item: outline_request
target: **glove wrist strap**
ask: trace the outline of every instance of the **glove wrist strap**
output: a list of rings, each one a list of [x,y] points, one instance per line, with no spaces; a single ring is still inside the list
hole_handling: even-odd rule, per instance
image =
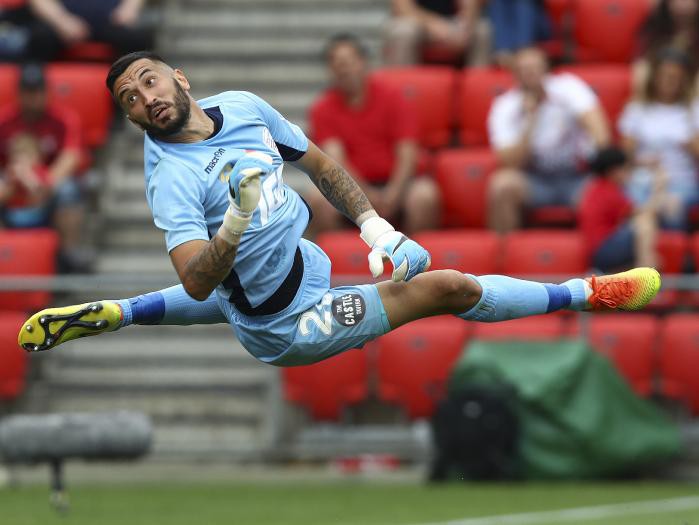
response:
[[[394,227],[381,217],[375,216],[364,221],[361,225],[360,237],[372,248],[378,238],[385,233],[395,231]]]
[[[218,231],[218,235],[225,241],[230,244],[239,244],[241,236],[248,226],[252,218],[253,213],[245,213],[230,205],[224,215],[222,224]]]

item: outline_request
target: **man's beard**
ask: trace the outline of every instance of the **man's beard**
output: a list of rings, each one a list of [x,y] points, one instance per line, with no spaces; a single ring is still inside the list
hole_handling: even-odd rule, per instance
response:
[[[177,81],[173,79],[174,86],[176,91],[173,104],[174,118],[163,127],[148,123],[142,126],[148,134],[155,138],[166,138],[178,133],[182,130],[189,120],[191,113],[190,101],[186,91],[180,85]]]

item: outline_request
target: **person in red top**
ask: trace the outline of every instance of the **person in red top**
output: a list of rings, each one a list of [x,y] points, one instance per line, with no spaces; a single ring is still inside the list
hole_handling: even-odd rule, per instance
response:
[[[19,104],[0,110],[0,169],[6,182],[11,176],[11,152],[13,143],[18,136],[29,136],[35,140],[39,148],[39,164],[47,171],[45,184],[50,194],[50,204],[40,225],[37,214],[31,218],[20,215],[9,213],[6,204],[3,208],[2,219],[6,227],[33,227],[53,224],[61,237],[61,251],[60,264],[67,270],[85,270],[87,265],[85,252],[80,245],[84,213],[81,191],[76,177],[83,155],[79,117],[68,108],[50,106],[47,101],[46,85],[42,67],[37,64],[26,64],[21,70],[19,82]]]
[[[419,151],[417,143],[418,127],[416,114],[402,93],[371,78],[368,69],[366,50],[356,37],[344,34],[333,37],[326,47],[325,55],[332,85],[323,93],[310,110],[310,136],[324,151],[344,166],[359,183],[378,212],[382,217],[402,218],[402,231],[409,235],[417,231],[436,227],[439,219],[439,194],[435,182],[429,177],[415,177]],[[341,216],[316,190],[306,195],[315,216],[309,228],[311,236],[323,230],[338,229],[342,224]]]
[[[656,178],[651,198],[641,207],[635,207],[631,200],[625,195],[625,188],[631,176],[630,168],[626,154],[620,148],[608,147],[599,151],[591,162],[590,167],[595,176],[585,189],[579,205],[579,222],[592,266],[604,272],[629,268],[636,264],[651,267],[656,266],[658,257],[655,248],[658,219],[658,209],[664,190],[664,174],[659,170],[655,169]]]

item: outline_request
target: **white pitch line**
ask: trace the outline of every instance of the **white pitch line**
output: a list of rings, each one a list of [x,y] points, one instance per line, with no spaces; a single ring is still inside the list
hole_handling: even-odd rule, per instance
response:
[[[539,525],[547,523],[559,523],[589,520],[599,520],[612,517],[640,515],[651,513],[676,512],[695,509],[699,509],[699,497],[684,497],[671,499],[644,501],[605,505],[574,508],[550,511],[513,514],[437,522],[421,525]]]

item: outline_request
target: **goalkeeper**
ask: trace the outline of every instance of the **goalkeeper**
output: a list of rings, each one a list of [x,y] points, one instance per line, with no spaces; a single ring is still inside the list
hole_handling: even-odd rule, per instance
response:
[[[450,270],[429,271],[430,254],[379,217],[362,191],[344,169],[309,141],[302,132],[261,99],[247,92],[227,92],[197,101],[190,96],[188,78],[151,52],[136,52],[117,59],[106,78],[108,88],[131,122],[145,131],[145,171],[147,198],[156,226],[164,231],[169,254],[182,285],[128,299],[112,300],[44,310],[32,316],[20,329],[19,342],[27,351],[42,351],[76,338],[120,329],[131,324],[196,324],[229,323],[246,349],[260,361],[281,366],[310,364],[358,346],[412,320],[442,314],[454,314],[467,321],[494,322],[561,310],[641,309],[658,293],[661,278],[653,268],[640,268],[609,276],[573,279],[561,284],[543,284],[496,275],[474,276]],[[282,182],[283,161],[292,162],[309,176],[327,200],[360,227],[360,235],[369,247],[369,266],[374,277],[381,275],[385,259],[393,265],[392,280],[376,284],[330,288],[330,261],[317,245],[301,238],[311,214],[301,197]]]

